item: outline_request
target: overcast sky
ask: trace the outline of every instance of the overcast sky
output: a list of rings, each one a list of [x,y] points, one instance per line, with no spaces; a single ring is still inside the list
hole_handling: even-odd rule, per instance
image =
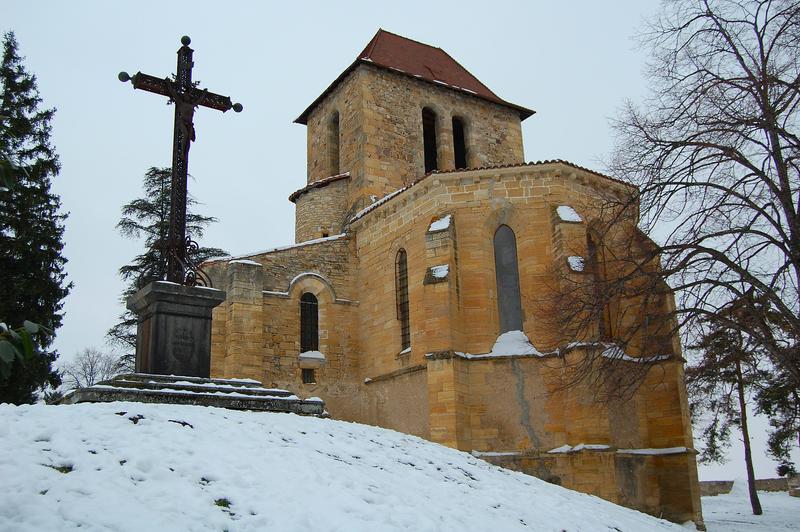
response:
[[[626,98],[638,101],[647,89],[642,72],[646,55],[637,50],[632,37],[642,20],[658,10],[657,0],[573,1],[511,1],[279,2],[171,2],[139,0],[131,2],[4,0],[0,31],[15,31],[27,69],[36,75],[45,106],[57,107],[52,136],[63,167],[52,186],[69,215],[66,224],[67,273],[74,286],[66,301],[64,323],[54,343],[65,361],[87,346],[106,348],[104,335],[123,310],[118,269],[140,251],[140,243],[122,239],[115,229],[122,205],[141,194],[141,178],[148,167],[170,165],[173,113],[163,97],[137,90],[116,80],[118,71],[141,72],[163,77],[174,72],[181,35],[191,36],[195,62],[194,77],[202,86],[244,104],[244,113],[223,113],[201,107],[195,115],[197,138],[190,151],[190,192],[201,204],[198,210],[221,220],[207,231],[203,244],[223,248],[236,255],[293,242],[294,207],[286,197],[306,183],[306,127],[291,123],[360,53],[379,27],[442,48],[502,98],[537,111],[523,125],[527,161],[559,158],[600,170],[612,144],[608,122]],[[701,468],[701,478],[743,477],[738,441],[729,465]],[[763,421],[754,453],[758,477],[774,476],[774,464],[765,456]]]

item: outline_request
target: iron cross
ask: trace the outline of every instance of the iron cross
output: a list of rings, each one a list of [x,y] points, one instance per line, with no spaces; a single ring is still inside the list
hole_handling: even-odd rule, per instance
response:
[[[168,242],[161,244],[167,255],[167,280],[187,285],[205,284],[197,267],[187,256],[187,251],[198,246],[186,234],[186,216],[188,157],[191,142],[195,140],[195,131],[193,121],[194,110],[198,105],[225,112],[231,109],[238,113],[244,109],[240,103],[233,104],[229,97],[198,89],[192,81],[193,51],[189,46],[191,39],[184,35],[181,39],[182,46],[177,53],[177,72],[173,79],[167,78],[162,79],[139,72],[133,76],[121,71],[118,77],[121,82],[130,81],[135,89],[140,89],[168,97],[175,107],[170,206],[170,220]]]

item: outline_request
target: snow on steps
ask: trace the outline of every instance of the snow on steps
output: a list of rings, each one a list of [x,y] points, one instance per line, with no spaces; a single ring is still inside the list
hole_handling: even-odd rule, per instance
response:
[[[244,410],[279,412],[288,412],[305,415],[327,415],[324,410],[324,402],[319,399],[301,399],[287,390],[263,388],[259,381],[242,379],[218,379],[182,376],[134,373],[121,375],[88,387],[75,389],[67,393],[59,402],[65,404],[96,402],[132,401],[136,402],[207,406]]]
[[[402,433],[353,423],[287,414],[245,412],[205,407],[127,403],[100,403],[52,406],[0,406],[0,530],[30,531],[67,529],[141,531],[356,530],[385,531],[483,530],[623,531],[682,530],[678,526],[605,501],[556,486],[527,475],[496,467],[467,454]]]

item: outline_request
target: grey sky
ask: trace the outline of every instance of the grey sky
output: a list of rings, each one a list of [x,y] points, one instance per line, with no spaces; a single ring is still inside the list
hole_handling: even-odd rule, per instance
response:
[[[53,186],[70,215],[66,224],[67,273],[75,285],[65,304],[65,319],[55,344],[65,360],[88,346],[104,347],[104,335],[123,309],[118,297],[123,287],[116,270],[139,252],[138,244],[121,238],[115,229],[122,205],[141,194],[141,179],[147,167],[170,165],[173,111],[162,98],[116,81],[118,71],[143,72],[161,77],[173,73],[181,35],[191,36],[195,62],[194,77],[202,86],[244,104],[244,113],[220,113],[202,107],[196,114],[197,139],[190,152],[190,193],[202,204],[199,211],[220,218],[202,242],[238,254],[293,242],[294,209],[286,196],[306,183],[306,127],[291,122],[348,66],[380,27],[444,49],[503,99],[538,111],[523,126],[526,160],[561,158],[599,170],[612,145],[608,120],[627,97],[637,101],[646,90],[642,70],[646,56],[637,50],[631,37],[643,18],[657,11],[657,0],[583,1],[514,1],[280,2],[115,2],[6,0],[3,4],[0,31],[15,31],[27,69],[36,75],[44,104],[58,108],[52,134],[63,168]],[[722,469],[702,468],[701,478],[742,476],[743,467],[737,458]],[[762,446],[755,449],[758,476],[774,476],[774,466]]]

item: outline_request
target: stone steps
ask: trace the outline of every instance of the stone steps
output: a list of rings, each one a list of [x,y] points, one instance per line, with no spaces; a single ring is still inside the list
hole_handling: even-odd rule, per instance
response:
[[[263,388],[260,382],[251,380],[221,379],[145,374],[124,374],[88,387],[79,388],[68,393],[59,403],[64,404],[72,404],[84,402],[105,402],[124,401],[205,406],[244,410],[297,413],[295,414],[325,417],[324,401],[318,399],[302,400],[287,390]]]

